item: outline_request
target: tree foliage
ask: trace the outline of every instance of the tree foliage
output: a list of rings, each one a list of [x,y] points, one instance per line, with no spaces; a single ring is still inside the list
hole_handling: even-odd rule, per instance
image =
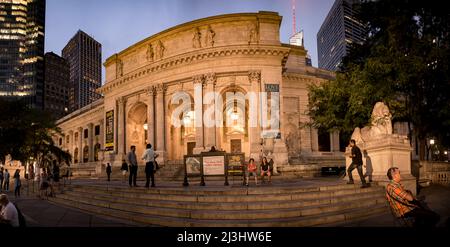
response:
[[[397,0],[399,1],[380,0],[376,1],[367,1],[355,6],[360,11],[359,20],[367,26],[366,40],[361,44],[353,44],[348,54],[343,60],[335,80],[327,82],[321,85],[311,85],[310,90],[309,112],[314,126],[330,130],[335,129],[350,133],[356,126],[361,127],[369,123],[372,109],[377,101],[383,101],[388,105],[393,115],[394,121],[404,121],[409,123],[416,137],[423,142],[426,138],[433,137],[446,146],[450,146],[450,71],[449,67],[450,55],[450,15],[447,9],[437,2],[427,1]]]
[[[23,164],[31,159],[37,162],[40,167],[44,167],[50,164],[51,161],[56,160],[60,163],[64,162],[69,165],[72,155],[56,146],[51,135],[60,133],[59,129],[56,125],[54,120],[49,113],[36,109],[32,109],[27,106],[25,102],[21,101],[5,101],[0,99],[0,126],[0,161],[4,164],[6,155],[11,155],[12,159],[21,161]]]

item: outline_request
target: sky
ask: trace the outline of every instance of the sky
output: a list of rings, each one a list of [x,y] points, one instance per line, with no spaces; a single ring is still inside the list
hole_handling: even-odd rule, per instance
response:
[[[136,43],[152,35],[177,25],[201,18],[224,14],[249,12],[268,11],[278,12],[283,18],[280,31],[281,42],[288,43],[293,28],[292,13],[292,0],[47,0],[46,15],[45,51],[61,55],[61,51],[78,30],[82,30],[102,44],[102,62],[112,55],[119,52]],[[297,31],[303,29],[304,33],[304,45],[312,59],[313,66],[317,67],[317,49],[316,34],[335,0],[296,0],[296,21]],[[103,67],[102,74],[103,82],[105,77]]]

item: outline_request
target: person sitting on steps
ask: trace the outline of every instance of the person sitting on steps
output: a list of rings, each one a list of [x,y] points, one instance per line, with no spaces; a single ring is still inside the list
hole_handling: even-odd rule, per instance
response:
[[[264,182],[264,175],[267,175],[268,177],[268,181],[270,185],[271,183],[271,175],[272,173],[270,167],[270,163],[268,162],[266,157],[265,156],[262,160],[261,167],[261,180],[263,184]],[[273,168],[272,169],[273,171]]]

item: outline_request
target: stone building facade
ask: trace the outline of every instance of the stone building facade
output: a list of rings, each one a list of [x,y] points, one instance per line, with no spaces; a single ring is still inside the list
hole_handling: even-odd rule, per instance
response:
[[[142,155],[146,143],[151,143],[159,155],[160,164],[181,163],[184,155],[209,150],[211,146],[229,152],[244,152],[247,159],[251,156],[258,160],[263,155],[271,155],[279,166],[291,164],[310,158],[321,157],[335,158],[344,165],[343,153],[339,151],[339,137],[337,133],[330,134],[331,151],[324,153],[319,151],[318,132],[304,125],[310,120],[307,114],[308,94],[308,84],[318,84],[335,76],[330,72],[305,65],[306,50],[302,47],[282,44],[279,37],[282,18],[277,12],[262,12],[255,13],[228,14],[201,19],[182,24],[156,34],[108,58],[104,64],[106,68],[106,83],[97,91],[105,97],[57,121],[64,134],[61,138],[63,147],[74,155],[74,163],[110,162],[115,166],[119,166],[130,146],[136,145],[138,158]],[[274,98],[278,98],[279,108],[273,108],[268,114],[274,117],[279,110],[279,128],[264,127],[261,120],[266,114],[260,109]],[[203,118],[220,115],[223,119],[215,118],[215,123],[233,123],[213,126],[204,123]],[[247,96],[242,101],[229,96],[238,94]],[[191,102],[178,113],[180,106],[187,101]]]

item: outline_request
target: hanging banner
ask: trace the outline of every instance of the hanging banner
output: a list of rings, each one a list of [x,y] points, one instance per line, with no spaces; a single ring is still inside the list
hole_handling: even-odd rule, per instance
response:
[[[105,134],[106,138],[105,143],[105,150],[108,151],[112,151],[114,148],[114,110],[112,110],[107,112],[106,113],[106,119]]]

